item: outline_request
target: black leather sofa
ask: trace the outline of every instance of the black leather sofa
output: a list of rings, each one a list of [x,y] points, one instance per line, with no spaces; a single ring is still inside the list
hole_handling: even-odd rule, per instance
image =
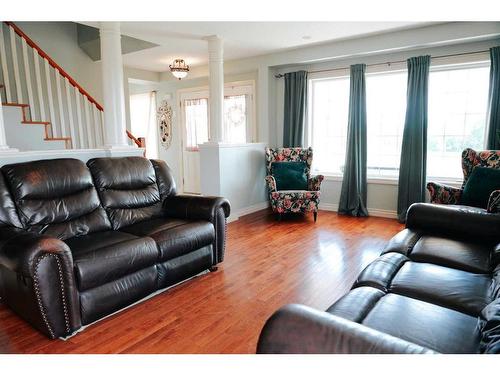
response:
[[[226,219],[230,211],[230,204],[225,198],[177,195],[172,173],[165,162],[138,157],[91,159],[87,164],[75,159],[45,160],[2,166],[0,177],[0,300],[37,329],[52,338],[70,335],[81,327],[129,305],[157,291],[185,280],[207,269],[214,270],[224,257]]]
[[[351,291],[324,312],[300,305],[287,305],[276,312],[266,323],[261,333],[257,349],[259,353],[500,353],[500,214],[488,214],[485,210],[464,206],[449,206],[426,204],[414,204],[409,209],[405,229],[391,239],[380,257],[366,267],[358,277]]]

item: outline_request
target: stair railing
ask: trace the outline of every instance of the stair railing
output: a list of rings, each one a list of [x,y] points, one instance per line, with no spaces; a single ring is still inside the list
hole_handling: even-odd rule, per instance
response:
[[[103,123],[103,107],[61,67],[16,25],[12,22],[1,22],[0,27],[0,53],[1,69],[0,86],[6,92],[1,98],[8,104],[20,106],[23,110],[29,113],[22,113],[33,122],[46,122],[51,124],[48,128],[48,138],[54,140],[65,140],[67,145],[71,148],[97,148],[102,146],[104,142]]]

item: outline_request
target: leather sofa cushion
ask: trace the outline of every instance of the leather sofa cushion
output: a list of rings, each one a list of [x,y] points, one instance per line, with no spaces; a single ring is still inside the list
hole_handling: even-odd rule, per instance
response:
[[[0,173],[0,226],[12,226],[21,228],[22,226],[18,216],[14,202],[8,188],[4,177],[2,173]]]
[[[162,200],[157,182],[155,169],[149,159],[141,157],[125,157],[123,158],[98,158],[89,160],[87,164],[91,172],[102,203],[108,214],[114,229],[116,230],[135,223],[160,216],[162,208]]]
[[[104,284],[147,267],[155,264],[158,259],[158,251],[155,243],[151,238],[145,237],[138,237],[130,234],[117,231],[105,231],[79,237],[75,237],[66,241],[73,254],[75,273],[79,290],[84,291]]]
[[[490,275],[482,274],[477,274],[455,269],[430,264],[413,262],[406,262],[397,273],[394,278],[390,287],[390,291],[397,294],[414,298],[445,307],[450,308],[475,317],[479,316],[480,312],[487,304],[491,302],[489,295],[489,290],[492,280]]]
[[[327,309],[327,312],[346,319],[359,323],[361,323],[366,316],[374,306],[386,293],[376,288],[364,286],[366,287],[359,287],[352,290],[347,294],[340,298],[340,299]]]
[[[500,299],[499,297],[483,309],[481,318],[478,322],[478,328],[481,332],[480,352],[488,354],[500,354]]]
[[[480,332],[477,328],[477,318],[443,307],[415,299],[390,293],[380,299],[367,315],[362,324],[372,328],[442,353],[477,353],[479,349]]]
[[[486,242],[466,242],[466,241],[434,236],[422,236],[416,243],[409,256],[412,260],[420,262],[426,262],[476,273],[490,273],[493,267],[491,256],[492,245]]]
[[[366,286],[371,286],[379,289],[383,291],[387,291],[394,277],[400,269],[409,259],[408,257],[399,253],[391,252],[382,255],[366,267],[358,277],[354,285],[355,287]]]
[[[152,238],[158,246],[160,254],[160,260],[164,261],[175,258],[213,243],[215,239],[215,232],[213,224],[207,221],[188,221],[179,219],[167,218],[158,218],[145,221],[129,226],[122,228],[121,231],[133,234],[137,236],[147,236]]]
[[[24,227],[32,231],[49,235],[63,240],[78,235],[84,235],[92,232],[110,229],[111,225],[101,205],[89,171],[82,161],[74,159],[54,159],[7,165],[2,167],[2,171],[10,188],[19,213],[19,217]]]

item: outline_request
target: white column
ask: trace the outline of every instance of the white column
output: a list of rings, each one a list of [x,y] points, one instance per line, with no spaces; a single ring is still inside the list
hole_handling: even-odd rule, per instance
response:
[[[100,22],[100,40],[102,75],[103,96],[104,110],[104,148],[108,149],[121,148],[129,148],[126,138],[126,122],[122,56],[121,45],[120,22]]]
[[[209,94],[210,98],[209,102],[210,124],[210,143],[220,143],[223,139],[223,108],[224,86],[223,59],[223,40],[217,36],[211,36],[207,38],[208,42],[209,62]]]
[[[1,94],[0,95],[0,153],[11,152],[15,152],[19,150],[12,148],[10,148],[7,144],[5,129],[5,126],[3,114],[3,110]]]
[[[269,138],[269,89],[270,71],[268,66],[259,66],[258,69],[257,92],[257,107],[258,111],[257,132],[257,141],[269,144],[270,139]]]

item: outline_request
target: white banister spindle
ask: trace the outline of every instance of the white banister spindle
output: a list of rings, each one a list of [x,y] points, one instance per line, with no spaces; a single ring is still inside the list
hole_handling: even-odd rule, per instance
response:
[[[10,40],[12,59],[14,73],[14,77],[16,89],[17,101],[19,104],[23,104],[23,99],[21,83],[19,71],[19,65],[17,53],[16,35],[14,29],[9,25],[10,36]]]
[[[83,97],[84,110],[85,118],[85,127],[87,135],[87,146],[89,149],[93,147],[94,143],[94,141],[92,137],[92,131],[91,120],[89,114],[89,107],[91,104],[87,99],[86,97]]]
[[[66,99],[68,111],[69,123],[70,136],[72,140],[72,144],[74,148],[75,147],[77,143],[76,142],[74,119],[72,107],[72,102],[71,98],[70,85],[68,78],[64,77],[65,84],[66,88]]]
[[[5,50],[5,42],[3,28],[3,24],[0,24],[0,55],[2,70],[5,90],[6,96],[6,100],[8,103],[12,102],[12,98],[11,93],[8,67],[7,62],[7,58]]]
[[[50,119],[52,126],[52,137],[56,137],[61,133],[57,130],[55,112],[54,107],[54,103],[52,95],[52,84],[51,77],[48,60],[44,58],[45,74],[47,87],[49,107]],[[57,80],[56,83],[57,85]]]
[[[45,107],[44,98],[43,100],[44,95],[42,87],[42,84],[40,70],[40,64],[39,55],[36,49],[33,49],[33,59],[35,70],[35,78],[37,86],[37,95],[39,104],[40,120],[42,121],[46,121]]]
[[[35,113],[35,104],[33,94],[31,77],[31,73],[28,56],[26,39],[21,38],[22,50],[25,73],[26,83],[28,95],[28,103],[30,106],[32,120],[37,117]]]
[[[61,135],[62,137],[66,137],[67,133],[66,129],[64,111],[64,106],[62,96],[61,87],[63,79],[64,78],[60,75],[59,71],[56,71],[55,76],[55,82],[57,90],[58,104],[60,122],[61,130]]]
[[[103,144],[101,134],[100,116],[100,112],[95,105],[92,105],[91,107],[93,120],[94,128],[95,143],[96,147],[101,147]]]
[[[77,87],[74,87],[75,94],[75,98],[77,113],[77,122],[79,137],[79,144],[81,149],[85,148],[85,144],[84,139],[85,138],[84,133],[82,117],[81,104],[81,99],[79,91]]]

